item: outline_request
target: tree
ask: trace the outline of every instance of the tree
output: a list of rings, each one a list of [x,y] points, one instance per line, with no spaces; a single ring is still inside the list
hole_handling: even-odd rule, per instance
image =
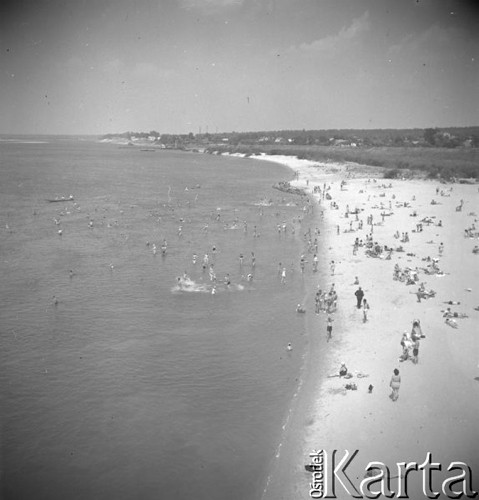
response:
[[[438,130],[439,129],[430,128],[426,128],[424,131],[423,137],[425,141],[431,145],[435,145],[436,143],[436,134]]]

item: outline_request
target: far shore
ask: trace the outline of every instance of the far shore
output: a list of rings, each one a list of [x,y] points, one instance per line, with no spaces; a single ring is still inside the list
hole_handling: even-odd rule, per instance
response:
[[[339,163],[324,164],[295,158],[263,155],[261,159],[280,163],[293,169],[299,176],[292,184],[315,198],[318,221],[323,220],[321,267],[325,271],[317,286],[328,290],[333,282],[339,296],[337,311],[333,315],[332,341],[326,341],[326,313],[315,314],[314,289],[308,295],[305,319],[313,353],[318,348],[327,362],[317,367],[313,359],[290,426],[290,431],[263,498],[291,500],[311,498],[312,473],[306,469],[314,450],[324,450],[330,456],[335,449],[341,458],[347,450],[359,453],[347,472],[357,484],[364,478],[368,462],[379,461],[395,472],[399,462],[424,462],[429,453],[443,468],[434,473],[432,488],[440,492],[439,498],[448,498],[440,489],[446,479],[458,474],[446,471],[451,462],[462,461],[472,469],[473,489],[478,492],[479,454],[479,364],[479,250],[479,194],[477,185],[440,183],[429,180],[393,180],[381,178],[376,171]],[[419,320],[423,335],[419,340],[419,353],[415,364],[411,354],[403,360],[402,334],[410,338],[414,320]],[[408,478],[409,498],[424,499],[422,473],[411,473]],[[390,380],[395,368],[399,370],[401,381],[398,401],[390,400]],[[365,322],[362,307],[357,309],[355,293],[360,285],[370,306]],[[369,234],[380,251],[377,255],[364,245]],[[347,379],[337,376],[342,361],[346,364],[351,377]],[[352,498],[341,486],[336,485],[338,498]],[[391,488],[397,493],[399,479],[392,479]],[[364,243],[353,252],[356,237]],[[422,282],[426,293],[417,296]],[[333,270],[329,270],[330,261],[336,262]],[[410,285],[403,276],[412,276]],[[409,239],[401,242],[406,231]]]
[[[99,138],[100,143],[110,144],[125,148],[154,152],[176,150],[195,153],[224,154],[234,156],[248,157],[269,156],[274,157],[276,162],[282,162],[281,157],[296,158],[326,165],[345,164],[355,166],[363,171],[377,170],[377,177],[400,178],[425,178],[442,182],[447,182],[454,178],[460,182],[477,183],[479,178],[479,147],[458,147],[452,148],[420,145],[394,146],[379,145],[375,146],[341,146],[282,144],[240,144],[236,145],[227,143],[216,144],[185,139],[163,143],[153,137],[147,137],[131,139],[125,135]]]

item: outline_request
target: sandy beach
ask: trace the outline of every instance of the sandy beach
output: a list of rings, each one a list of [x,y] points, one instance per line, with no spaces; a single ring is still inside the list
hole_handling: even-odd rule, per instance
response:
[[[335,498],[347,499],[364,478],[369,462],[381,462],[390,469],[390,491],[397,497],[399,486],[398,462],[423,464],[430,453],[432,462],[439,463],[441,470],[433,470],[431,484],[427,484],[420,469],[409,473],[405,479],[409,498],[427,498],[425,488],[438,492],[440,498],[449,498],[446,479],[459,476],[458,469],[447,471],[452,462],[459,461],[473,472],[454,486],[455,491],[479,490],[476,473],[479,469],[479,342],[477,337],[479,310],[479,254],[472,252],[478,241],[479,194],[477,185],[447,184],[423,180],[384,180],[377,169],[335,164],[318,165],[307,161],[275,156],[262,158],[288,165],[300,174],[293,184],[315,198],[318,224],[322,224],[320,266],[328,272],[317,278],[317,287],[328,291],[333,283],[338,295],[337,310],[329,315],[325,311],[315,314],[315,289],[307,295],[305,320],[311,340],[311,356],[305,380],[294,413],[290,430],[264,498],[304,499],[321,497],[313,483],[313,473],[304,467],[311,463],[314,451],[323,450],[330,457],[337,450],[337,464],[346,452],[359,451],[346,469],[354,487],[336,482]],[[392,400],[390,383],[394,368],[399,370],[400,384],[398,400]],[[360,286],[369,305],[366,321],[363,308],[358,308],[355,293]],[[328,315],[333,319],[332,339],[327,342],[326,323]],[[413,320],[419,320],[422,334],[411,337]],[[404,359],[401,342],[404,332],[407,336],[408,357]],[[337,377],[343,361],[351,378]],[[330,475],[321,485],[331,494],[332,480]],[[416,339],[418,352],[416,363],[412,346]],[[370,491],[378,490],[382,484],[377,481]],[[417,293],[421,283],[425,291],[418,297]],[[356,237],[361,244],[354,250]],[[445,316],[449,306],[452,318]],[[315,364],[315,356],[320,357],[321,363]]]

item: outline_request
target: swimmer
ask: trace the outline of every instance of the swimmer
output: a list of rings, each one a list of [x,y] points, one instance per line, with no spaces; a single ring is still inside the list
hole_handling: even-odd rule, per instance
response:
[[[288,352],[289,351],[292,351],[293,349],[291,343],[288,343],[286,348]]]
[[[305,313],[306,311],[306,309],[300,304],[298,304],[296,310],[296,312],[301,313]]]

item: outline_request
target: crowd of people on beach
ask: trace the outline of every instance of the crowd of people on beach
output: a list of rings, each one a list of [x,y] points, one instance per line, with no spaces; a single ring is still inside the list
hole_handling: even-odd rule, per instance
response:
[[[442,220],[437,221],[435,215],[425,215],[411,231],[395,231],[393,237],[400,241],[401,245],[393,245],[381,243],[374,236],[374,228],[384,224],[387,217],[394,215],[394,209],[412,209],[411,217],[418,217],[417,209],[413,209],[415,197],[411,201],[399,201],[393,191],[389,204],[382,201],[372,207],[380,210],[381,218],[378,222],[373,214],[364,214],[362,208],[346,205],[343,218],[347,223],[346,228],[337,223],[335,232],[337,236],[346,233],[354,233],[358,231],[367,231],[361,236],[355,236],[353,244],[353,256],[357,257],[360,250],[368,257],[389,260],[394,256],[404,255],[409,258],[417,257],[414,253],[408,252],[406,248],[413,234],[422,233],[432,226],[436,231],[444,226]],[[417,302],[436,298],[436,291],[427,285],[427,276],[443,277],[447,274],[441,269],[440,260],[445,250],[444,242],[440,242],[437,247],[437,255],[429,255],[422,257],[423,264],[400,266],[399,262],[394,263],[392,274],[393,279],[413,288],[412,294],[416,296]],[[418,365],[420,344],[425,337],[419,319],[413,319],[411,332],[404,331],[400,341],[401,351],[398,362],[410,361]],[[338,310],[337,293],[333,285],[330,291],[325,293],[319,284],[315,296],[315,314],[323,312],[327,314],[326,327],[326,343],[332,341],[333,315]],[[329,201],[329,210],[341,211],[339,203],[334,198],[332,185],[322,187],[317,185],[312,188],[312,193],[317,195],[319,205],[325,199]],[[356,300],[356,308],[362,311],[363,323],[368,322],[369,305],[357,276],[353,284],[358,286],[354,293]],[[458,319],[469,317],[466,313],[453,311],[450,307],[441,311],[447,325],[453,328],[458,328]],[[393,402],[398,400],[401,381],[399,369],[395,367],[390,382],[391,393],[390,397]],[[463,231],[466,238],[475,238],[479,236],[473,223]],[[339,372],[331,376],[342,378],[353,377],[342,362]],[[436,194],[450,197],[452,188],[446,190],[438,188]],[[393,188],[392,184],[387,185],[376,186],[384,190]],[[471,252],[479,254],[479,246],[475,245]],[[347,183],[344,179],[341,183],[341,191],[345,189]],[[345,384],[344,389],[350,389],[352,384]],[[366,181],[368,183],[378,183],[375,179]],[[465,201],[461,200],[460,209],[464,206]],[[335,262],[330,273],[334,275]],[[367,390],[372,393],[372,384]],[[386,197],[383,192],[379,197]]]

